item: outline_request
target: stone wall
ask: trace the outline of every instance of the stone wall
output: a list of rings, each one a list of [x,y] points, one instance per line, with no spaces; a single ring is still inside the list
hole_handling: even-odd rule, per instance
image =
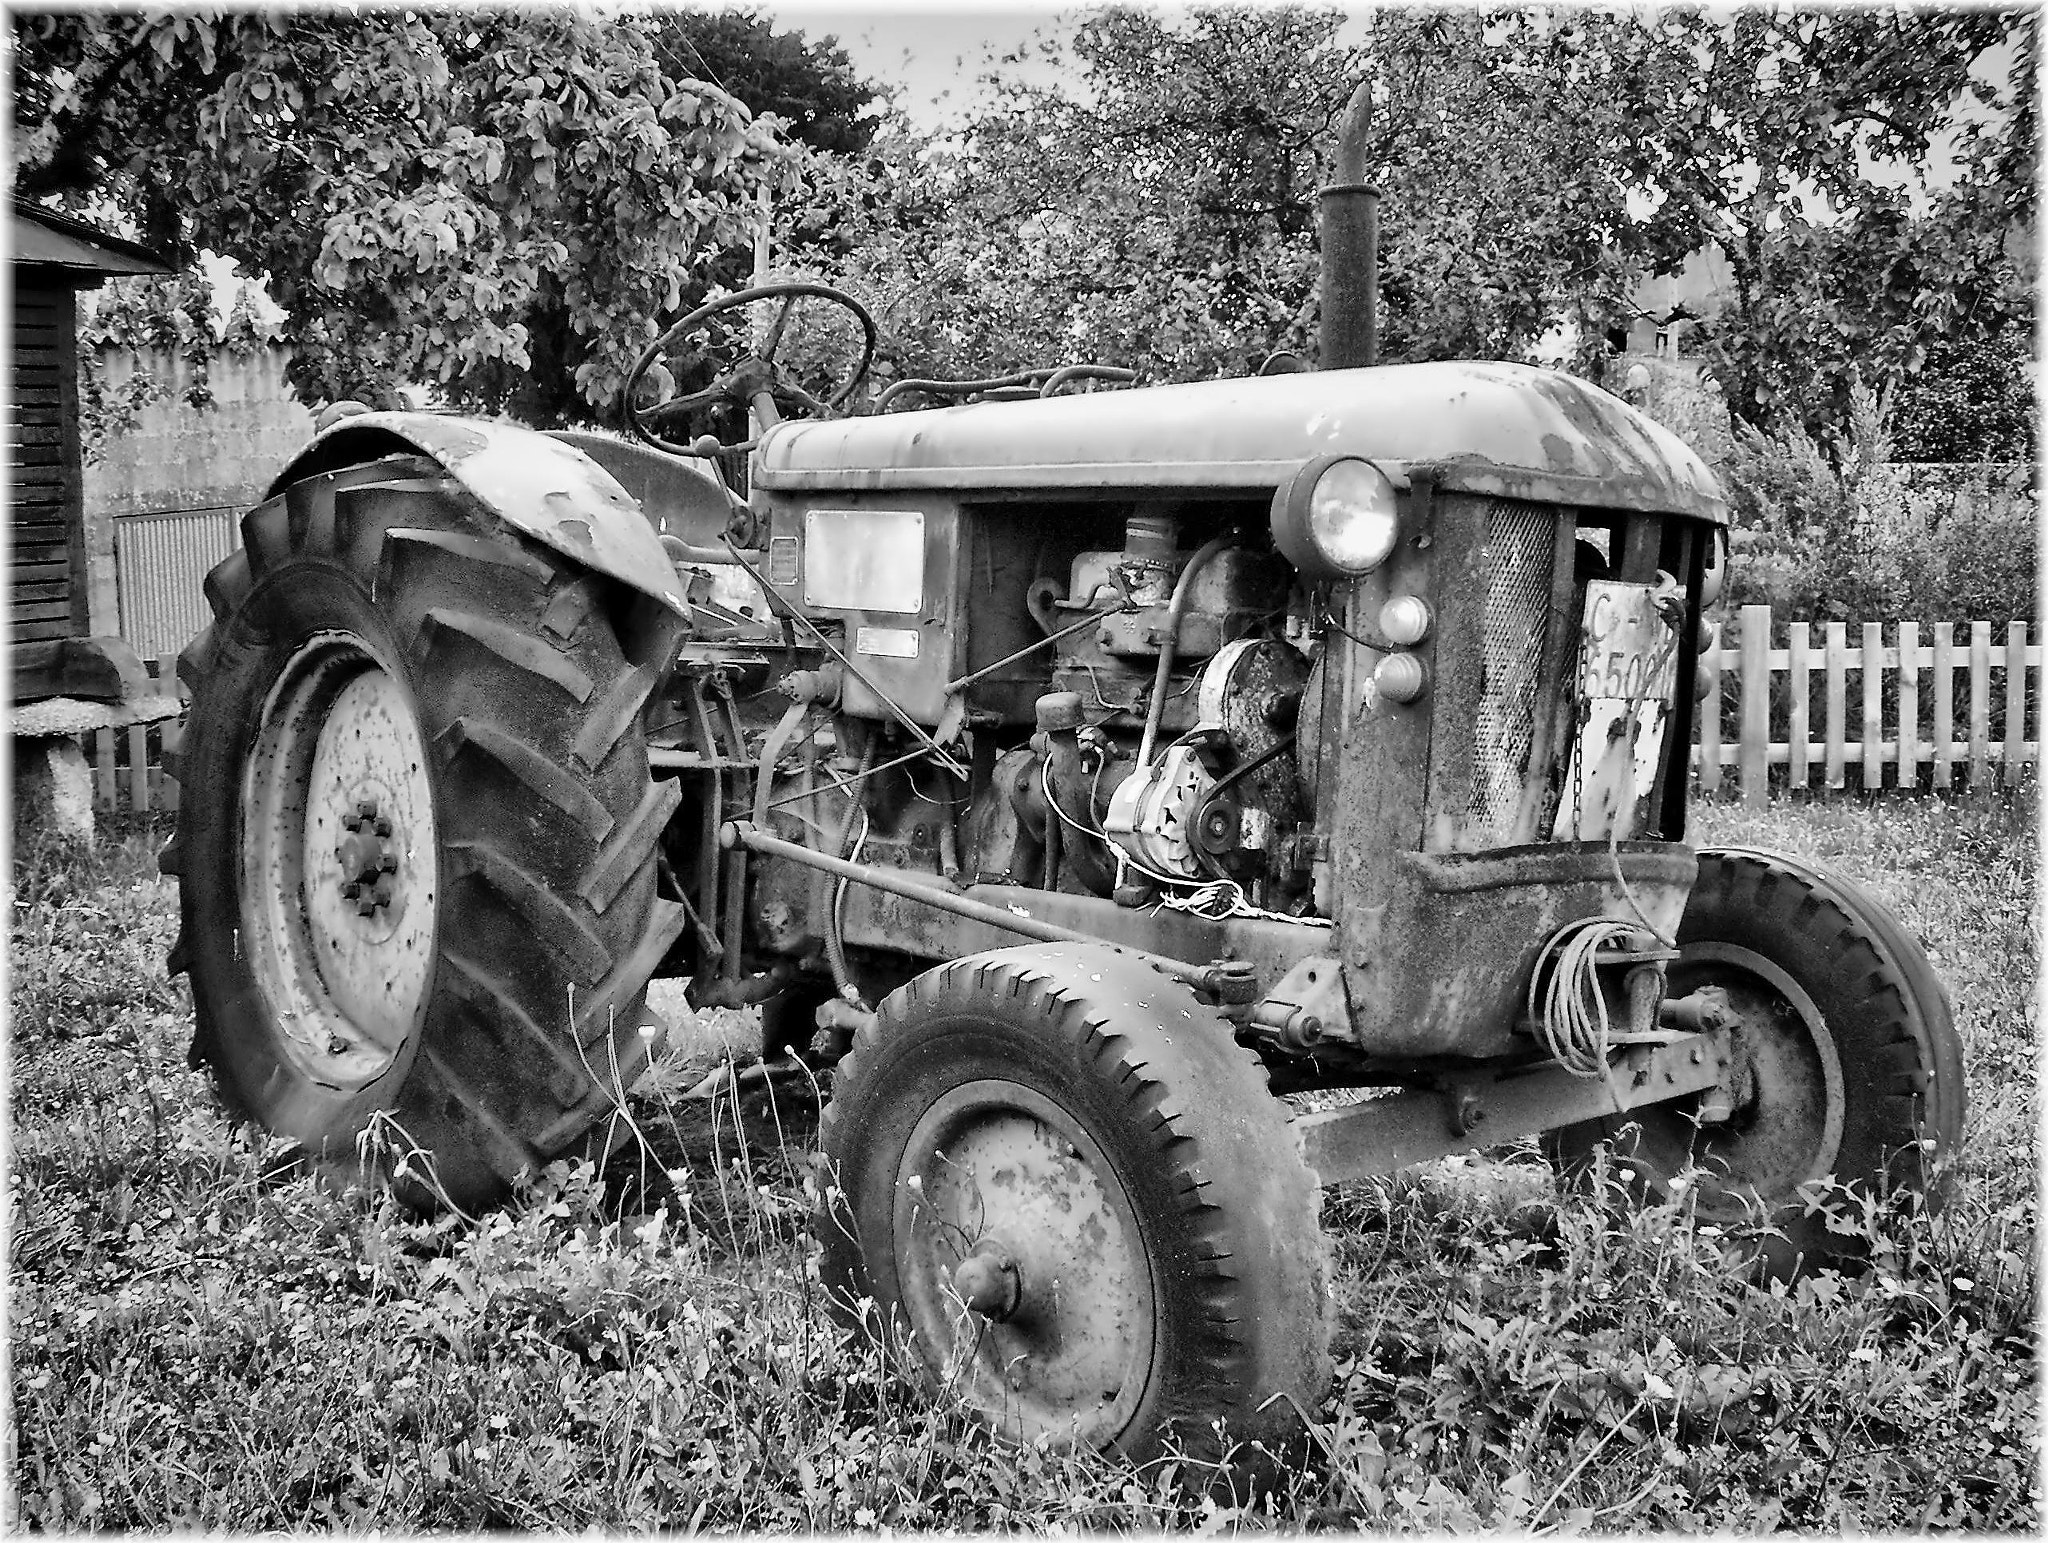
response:
[[[313,414],[294,398],[284,376],[289,350],[276,345],[247,354],[214,356],[206,376],[214,399],[208,407],[191,407],[182,397],[192,379],[189,363],[171,352],[149,351],[139,356],[117,349],[99,355],[105,385],[114,389],[140,367],[165,384],[169,398],[141,408],[131,429],[108,436],[101,458],[84,468],[84,506],[94,633],[120,631],[115,525],[123,516],[235,514],[257,501],[273,478],[313,434]]]

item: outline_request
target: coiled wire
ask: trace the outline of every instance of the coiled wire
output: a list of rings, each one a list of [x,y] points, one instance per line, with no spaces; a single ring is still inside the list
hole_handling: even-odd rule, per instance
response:
[[[1528,1012],[1544,1045],[1556,1062],[1574,1077],[1606,1080],[1613,1091],[1609,1058],[1611,1019],[1597,976],[1597,954],[1608,943],[1633,941],[1638,930],[1630,923],[1603,917],[1588,917],[1566,925],[1548,940],[1538,956],[1527,996]],[[1546,974],[1546,962],[1554,965]]]

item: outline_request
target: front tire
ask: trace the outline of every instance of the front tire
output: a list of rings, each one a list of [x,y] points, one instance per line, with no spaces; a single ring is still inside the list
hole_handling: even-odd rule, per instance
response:
[[[825,1279],[844,1311],[907,1352],[932,1385],[953,1387],[1004,1436],[1114,1447],[1139,1460],[1156,1454],[1169,1433],[1206,1449],[1221,1418],[1233,1440],[1287,1441],[1321,1400],[1328,1381],[1329,1309],[1318,1185],[1255,1059],[1233,1041],[1230,1025],[1180,983],[1105,945],[1063,945],[998,951],[956,961],[917,977],[887,999],[840,1066],[819,1129],[824,1158],[818,1223]]]
[[[1844,878],[1775,854],[1734,848],[1705,852],[1676,937],[1681,956],[1670,968],[1669,993],[1679,997],[1707,985],[1724,989],[1739,1019],[1736,1096],[1728,1119],[1701,1124],[1697,1098],[1562,1128],[1544,1139],[1549,1153],[1567,1172],[1584,1173],[1603,1142],[1636,1171],[1640,1189],[1662,1194],[1687,1169],[1699,1170],[1698,1214],[1740,1234],[1759,1221],[1754,1252],[1769,1273],[1779,1278],[1856,1254],[1855,1232],[1830,1230],[1828,1207],[1809,1207],[1801,1188],[1830,1177],[1872,1196],[1923,1198],[1938,1179],[1937,1160],[1958,1143],[1963,1113],[1963,1062],[1947,996],[1921,949],[1879,903]]]
[[[655,841],[677,798],[674,783],[651,783],[639,718],[659,661],[670,632],[614,584],[519,536],[426,458],[396,456],[304,479],[244,516],[244,546],[207,577],[215,621],[179,659],[192,700],[174,766],[182,791],[177,835],[161,864],[180,878],[181,934],[171,964],[191,973],[197,1022],[193,1062],[209,1066],[227,1107],[299,1142],[325,1166],[390,1172],[413,1203],[473,1208],[498,1200],[517,1176],[571,1150],[619,1101],[656,1046],[641,1030],[645,981],[681,923],[680,909],[655,898]]]

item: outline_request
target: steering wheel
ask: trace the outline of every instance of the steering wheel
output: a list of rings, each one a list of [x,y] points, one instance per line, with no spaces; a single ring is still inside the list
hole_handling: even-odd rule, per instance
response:
[[[784,281],[749,288],[696,308],[672,325],[640,355],[626,379],[622,396],[623,425],[631,435],[670,454],[701,457],[753,448],[754,440],[732,446],[700,439],[687,444],[668,440],[661,431],[698,408],[721,401],[754,408],[764,426],[782,421],[778,401],[788,401],[810,416],[829,417],[837,412],[865,379],[877,350],[877,325],[869,312],[854,297],[827,285],[805,281]],[[717,315],[777,296],[784,302],[763,341],[702,389],[641,409],[635,405],[635,389],[664,350]],[[860,358],[841,384],[822,400],[777,374],[773,358],[796,301],[805,295],[829,301],[851,312],[861,326],[863,342]]]

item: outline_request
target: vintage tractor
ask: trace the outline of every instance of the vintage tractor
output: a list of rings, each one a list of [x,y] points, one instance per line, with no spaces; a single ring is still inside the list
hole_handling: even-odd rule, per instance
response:
[[[1169,1431],[1282,1435],[1326,1392],[1329,1304],[1319,1187],[1535,1132],[1567,1170],[1616,1137],[1646,1189],[1697,1166],[1701,1205],[1780,1272],[1837,1251],[1816,1181],[1916,1196],[1959,1131],[1963,1075],[1946,995],[1900,922],[1844,879],[1782,856],[1685,844],[1688,754],[1702,616],[1723,575],[1725,507],[1703,463],[1660,426],[1579,378],[1505,363],[1371,363],[1371,196],[1341,170],[1326,201],[1323,369],[1111,390],[1101,369],[1031,371],[935,407],[848,414],[876,334],[858,301],[818,285],[771,286],[766,298],[840,306],[860,329],[861,363],[835,390],[805,391],[774,365],[778,325],[701,393],[630,413],[640,442],[407,412],[349,415],[322,431],[242,522],[244,543],[206,581],[215,621],[188,649],[176,872],[202,1061],[229,1105],[335,1165],[366,1161],[421,1204],[486,1206],[551,1158],[607,1149],[615,1110],[660,1043],[649,978],[687,975],[694,1004],[760,1006],[767,1052],[829,1070],[816,1222],[826,1278],[856,1315],[1009,1431],[1153,1452]],[[706,402],[747,403],[759,424],[743,499],[677,424]],[[672,338],[763,294],[751,291],[682,319]]]

